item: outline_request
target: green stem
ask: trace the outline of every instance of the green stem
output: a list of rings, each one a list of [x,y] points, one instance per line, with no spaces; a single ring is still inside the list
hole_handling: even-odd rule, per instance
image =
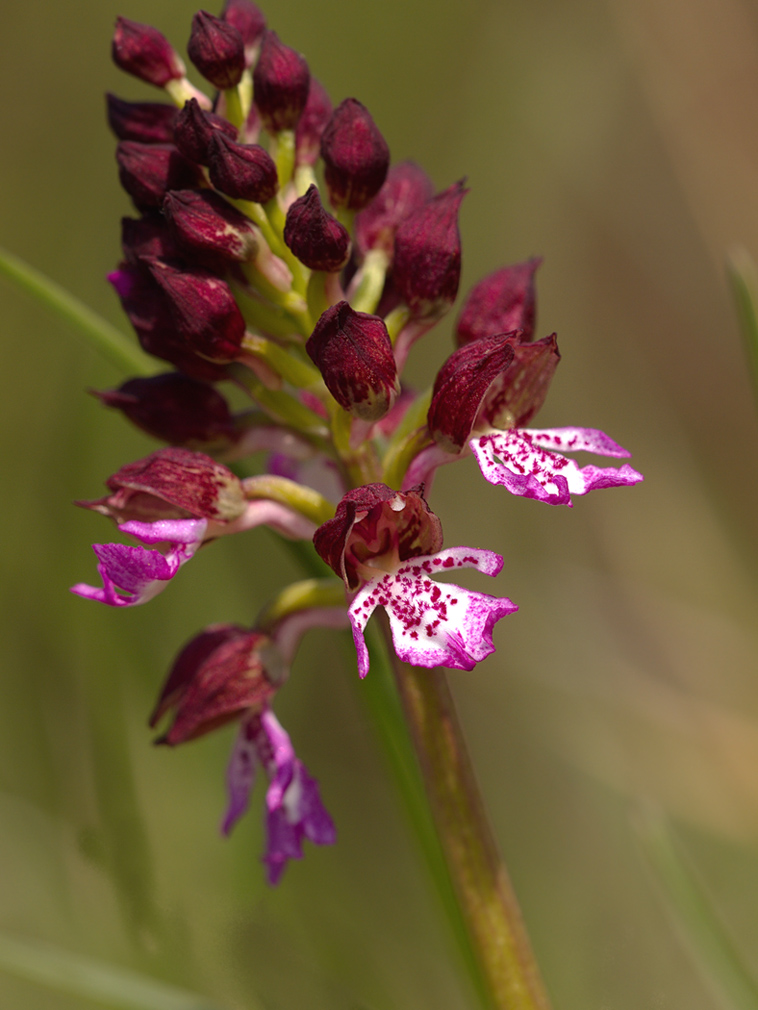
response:
[[[494,841],[467,751],[444,670],[416,669],[396,660],[394,664],[395,678],[434,818],[471,943],[475,952],[493,1010],[549,1010],[548,998],[542,983],[514,892]]]
[[[758,272],[754,261],[747,251],[740,248],[732,251],[727,262],[727,268],[737,309],[745,346],[754,394],[758,406]]]
[[[149,357],[128,337],[48,277],[6,250],[0,248],[0,273],[65,320],[72,324],[100,350],[119,370],[143,376],[156,374],[156,363]]]

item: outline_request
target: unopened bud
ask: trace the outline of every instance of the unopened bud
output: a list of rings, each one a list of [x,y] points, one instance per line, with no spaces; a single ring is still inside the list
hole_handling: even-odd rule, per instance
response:
[[[323,208],[317,187],[311,184],[305,195],[293,202],[288,211],[284,231],[284,241],[299,260],[309,269],[330,272],[336,272],[344,266],[349,256],[350,237],[345,227]]]
[[[162,88],[172,80],[180,79],[185,76],[185,65],[166,38],[155,28],[119,16],[117,20],[112,45],[112,57],[117,66],[124,71],[135,76],[149,84]]]
[[[213,361],[224,362],[233,360],[238,356],[245,329],[245,323],[228,285],[210,272],[199,268],[179,269],[159,259],[145,259],[145,263],[169,301],[175,325],[193,351]]]
[[[188,56],[200,73],[215,87],[221,90],[225,90],[235,87],[239,82],[245,69],[244,46],[241,34],[233,25],[202,10],[194,14],[191,33],[187,48]]]
[[[355,244],[363,256],[372,249],[380,249],[392,258],[396,229],[410,214],[429,200],[434,192],[433,185],[425,171],[414,162],[406,161],[394,165],[390,168],[385,182],[378,194],[355,218]]]
[[[380,190],[387,176],[390,156],[387,144],[367,109],[356,99],[348,98],[337,107],[324,130],[321,141],[321,154],[325,164],[325,178],[333,207],[362,210]]]
[[[319,369],[330,392],[343,408],[362,420],[376,422],[388,412],[400,390],[391,343],[385,324],[381,318],[353,310],[345,300],[325,310],[306,345],[307,352]]]
[[[139,219],[121,218],[121,239],[122,249],[127,261],[131,263],[138,263],[141,258],[151,256],[170,259],[179,257],[179,247],[173,236],[163,215],[154,213],[146,215]]]
[[[118,139],[124,141],[128,140],[149,144],[173,142],[173,128],[178,113],[174,106],[162,103],[134,102],[125,101],[112,94],[106,94],[108,124]]]
[[[264,204],[274,197],[278,189],[278,182],[276,166],[272,158],[264,148],[255,144],[245,145],[236,143],[222,134],[216,134],[211,141],[209,152],[209,169],[211,181],[216,188],[230,197]]]
[[[265,128],[271,133],[295,129],[307,102],[309,89],[310,71],[304,58],[294,50],[282,43],[275,32],[266,29],[263,35],[260,54],[253,73],[254,101],[261,115]]]
[[[222,13],[223,20],[237,29],[242,37],[244,46],[246,65],[250,66],[259,46],[266,24],[265,17],[258,7],[250,0],[227,0]]]
[[[314,166],[320,154],[321,138],[326,125],[331,117],[333,109],[329,96],[322,84],[311,75],[307,102],[296,129],[296,164]]]
[[[458,219],[460,205],[467,191],[462,180],[439,194],[409,215],[399,226],[396,233],[393,277],[394,283],[415,318],[430,319],[443,315],[455,300],[459,286],[461,267],[461,246]]]
[[[171,372],[144,378],[129,379],[116,390],[93,391],[104,405],[120,410],[135,425],[150,435],[169,444],[193,449],[227,444],[235,438],[234,421],[225,398],[211,385],[192,379],[177,372]]]
[[[526,261],[502,268],[482,279],[468,294],[456,326],[456,339],[459,346],[496,333],[520,330],[522,342],[532,341],[534,333],[536,309],[534,275],[542,261],[539,256]]]
[[[251,222],[217,193],[207,189],[172,191],[167,194],[163,204],[163,212],[178,242],[185,250],[197,254],[212,264],[230,262],[245,262],[253,256],[257,246],[255,229]]]
[[[175,146],[168,144],[145,144],[132,141],[121,141],[117,147],[116,154],[121,185],[132,198],[138,209],[142,210],[160,207],[168,189],[180,189],[193,188],[203,182],[201,170],[182,155]]]
[[[201,109],[197,99],[193,98],[186,102],[176,119],[174,130],[175,143],[184,156],[201,165],[208,165],[210,142],[218,131],[233,140],[237,139],[238,132],[236,127],[221,117]]]

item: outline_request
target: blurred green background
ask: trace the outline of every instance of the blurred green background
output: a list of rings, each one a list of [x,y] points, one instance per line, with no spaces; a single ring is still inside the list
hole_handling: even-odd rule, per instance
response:
[[[352,94],[369,106],[396,159],[414,157],[442,188],[466,174],[472,191],[463,205],[464,293],[483,273],[539,252],[546,260],[538,275],[540,336],[556,330],[564,357],[539,424],[599,426],[632,451],[643,485],[590,495],[568,511],[516,499],[482,481],[473,460],[441,470],[430,501],[445,526],[446,542],[499,550],[507,562],[496,584],[475,587],[512,597],[522,608],[496,631],[497,653],[471,673],[452,676],[479,775],[556,1010],[712,1010],[719,1006],[678,937],[636,842],[633,821],[641,802],[667,811],[703,885],[748,962],[758,974],[758,704],[756,605],[758,425],[722,263],[734,242],[758,253],[758,4],[744,0],[467,0],[387,0],[380,4],[273,0],[266,8],[270,26],[305,56],[336,102]],[[188,989],[229,1010],[464,1008],[471,1003],[360,703],[357,676],[334,635],[313,633],[276,705],[338,825],[339,844],[291,865],[277,891],[266,888],[260,863],[262,791],[229,842],[217,834],[230,729],[174,751],[153,748],[145,720],[171,658],[198,629],[214,621],[250,622],[270,592],[296,574],[280,545],[263,530],[212,546],[148,607],[118,613],[67,594],[68,585],[96,576],[90,542],[111,538],[106,522],[69,504],[99,495],[105,476],[156,447],[85,393],[123,379],[64,325],[0,280],[3,326],[3,617],[0,692],[0,935],[44,942]],[[119,325],[127,325],[103,276],[118,261],[119,217],[131,210],[118,185],[102,92],[134,99],[159,97],[109,64],[110,38],[116,14],[155,24],[183,51],[195,5],[187,0],[73,0],[65,4],[7,4],[0,43],[2,182],[0,240]],[[60,1010],[112,1004],[83,1001],[0,969],[0,1005],[9,1010]],[[409,374],[424,385],[451,349],[448,320],[414,348]]]

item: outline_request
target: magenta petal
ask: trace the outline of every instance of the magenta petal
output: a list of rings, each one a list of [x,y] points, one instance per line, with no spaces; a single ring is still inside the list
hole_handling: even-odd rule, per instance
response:
[[[566,428],[541,430],[513,429],[503,432],[495,432],[469,440],[469,444],[476,457],[483,475],[490,483],[505,486],[511,493],[558,505],[571,505],[571,494],[584,494],[596,488],[633,485],[644,478],[626,463],[619,468],[599,468],[592,465],[581,468],[575,461],[547,448],[589,451],[617,457],[629,455],[626,451],[601,432],[591,429]]]
[[[429,576],[459,567],[476,568],[487,575],[496,575],[502,567],[502,557],[490,551],[460,547],[444,550],[432,556],[414,558],[404,564],[394,573],[384,573],[367,583],[356,596],[349,609],[361,678],[368,672],[369,658],[362,633],[376,606],[383,606],[389,617],[394,647],[399,658],[413,665],[428,667],[442,666],[470,670],[481,660],[493,652],[492,630],[497,621],[518,609],[510,600],[473,592],[454,585],[436,583]]]
[[[195,542],[188,544],[180,544],[172,548],[164,555],[158,551],[118,544],[92,545],[99,560],[98,571],[103,581],[102,589],[81,583],[71,587],[71,591],[80,596],[113,606],[131,606],[145,603],[161,592],[183,564],[192,557],[199,544]]]
[[[151,522],[144,522],[133,520],[120,524],[119,529],[144,543],[153,544],[164,542],[180,544],[199,544],[203,540],[208,524],[206,519],[186,519],[184,520],[162,520]]]
[[[221,833],[228,835],[237,821],[247,809],[256,774],[257,754],[251,719],[242,722],[231,753],[227,769],[227,782],[228,804],[221,826]]]

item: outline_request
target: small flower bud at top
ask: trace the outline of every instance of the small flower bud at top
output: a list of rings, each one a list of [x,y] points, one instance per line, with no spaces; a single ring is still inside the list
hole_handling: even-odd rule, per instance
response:
[[[239,31],[231,24],[201,10],[193,16],[191,35],[187,47],[188,56],[200,73],[218,89],[224,90],[236,87],[242,76],[245,66],[243,39]]]
[[[211,385],[192,379],[177,372],[171,372],[144,378],[129,379],[116,390],[93,391],[103,404],[122,411],[131,422],[148,434],[169,444],[193,449],[213,445],[222,445],[233,440],[235,435],[234,421],[225,398]]]
[[[347,262],[350,246],[350,237],[347,229],[323,208],[316,185],[311,185],[305,195],[293,202],[288,211],[284,231],[285,243],[303,264],[310,269],[331,272],[339,271]]]
[[[377,195],[355,218],[355,239],[358,250],[364,255],[371,249],[381,249],[391,257],[393,252],[395,233],[402,221],[431,198],[434,191],[433,184],[424,170],[412,161],[405,161],[392,166],[389,170],[386,181]]]
[[[256,231],[251,222],[217,193],[207,189],[172,191],[166,195],[163,205],[163,212],[179,244],[187,251],[208,259],[211,265],[233,262],[245,262],[253,256],[256,248]]]
[[[223,20],[237,29],[242,37],[244,46],[246,63],[249,67],[258,47],[266,25],[265,17],[258,7],[250,0],[227,0],[222,13]]]
[[[343,408],[362,420],[377,421],[387,413],[400,390],[391,341],[382,318],[353,310],[345,300],[325,310],[306,344],[306,351],[319,369],[330,392]]]
[[[208,165],[210,142],[217,131],[236,141],[238,133],[237,128],[221,117],[201,109],[197,99],[191,98],[177,115],[174,130],[174,142],[184,156],[201,165]]]
[[[245,328],[245,323],[228,285],[208,271],[197,268],[179,269],[159,259],[144,259],[150,272],[168,298],[175,325],[193,351],[213,361],[224,362],[234,360],[238,355]]]
[[[208,162],[211,181],[216,188],[230,197],[264,204],[274,197],[278,189],[278,182],[276,166],[272,158],[264,148],[256,144],[245,145],[234,142],[219,132],[211,139]]]
[[[271,133],[295,129],[307,102],[310,76],[308,65],[304,58],[294,50],[282,43],[275,32],[266,29],[263,35],[260,55],[253,72],[254,100],[262,118],[265,128]]]
[[[367,109],[356,99],[348,98],[337,107],[324,130],[321,140],[321,154],[325,164],[325,178],[333,206],[353,210],[362,210],[380,190],[387,176],[390,156],[388,147]]]
[[[119,16],[117,20],[112,45],[112,58],[118,67],[148,83],[162,88],[171,81],[185,77],[185,67],[183,62],[165,37],[155,28]]]
[[[202,183],[202,173],[198,167],[183,156],[175,146],[167,144],[144,144],[133,141],[121,141],[117,147],[116,154],[121,184],[139,209],[159,208],[168,189],[192,188]]]
[[[333,108],[328,94],[322,84],[311,75],[307,102],[305,108],[296,128],[296,164],[314,166],[320,154],[321,135],[332,114]]]
[[[453,185],[413,212],[401,223],[396,232],[393,279],[394,283],[414,317],[428,319],[442,316],[455,300],[459,286],[461,266],[461,244],[458,223],[459,207],[467,191],[462,181]]]
[[[520,330],[522,342],[532,341],[534,333],[536,309],[534,275],[542,261],[539,256],[526,261],[502,268],[479,281],[467,296],[456,326],[456,339],[459,347],[491,334]]]
[[[177,117],[177,111],[174,106],[162,103],[128,102],[108,93],[106,95],[108,124],[118,139],[136,141],[143,143],[172,143],[174,123]]]

